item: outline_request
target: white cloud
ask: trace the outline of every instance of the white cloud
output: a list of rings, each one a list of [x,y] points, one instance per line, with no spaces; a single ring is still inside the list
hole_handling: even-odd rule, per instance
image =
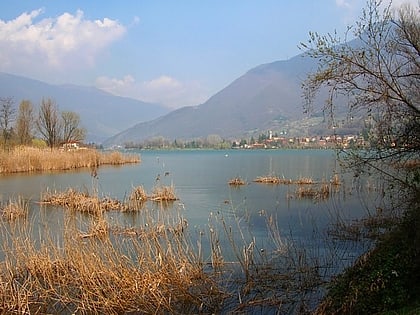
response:
[[[125,27],[117,21],[106,18],[102,20],[88,20],[84,18],[83,11],[79,10],[74,14],[64,13],[54,18],[40,18],[43,11],[39,9],[28,13],[23,13],[15,19],[8,21],[0,20],[0,71],[8,71],[16,73],[23,73],[41,74],[46,71],[54,70],[54,71],[78,69],[88,66],[93,66],[98,55],[105,47],[122,36],[126,31]]]
[[[96,78],[96,87],[116,95],[134,98],[137,99],[148,102],[159,103],[171,108],[175,108],[192,105],[197,105],[207,100],[208,94],[200,84],[196,82],[182,82],[165,74],[149,81],[136,81],[133,76],[127,75],[120,79],[103,76]]]
[[[349,1],[345,0],[336,0],[336,5],[341,8],[345,8],[347,9],[351,8],[351,5]]]

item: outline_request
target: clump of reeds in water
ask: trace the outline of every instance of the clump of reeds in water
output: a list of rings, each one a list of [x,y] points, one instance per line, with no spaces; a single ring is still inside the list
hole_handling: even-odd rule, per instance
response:
[[[177,196],[176,196],[174,187],[173,185],[169,186],[159,185],[160,186],[155,186],[152,191],[152,194],[148,197],[152,201],[173,201],[178,200]]]
[[[129,200],[132,201],[143,202],[147,200],[147,194],[143,186],[136,186],[138,187],[134,187],[130,195]]]
[[[274,184],[293,185],[291,184],[300,185],[311,185],[317,183],[310,177],[301,177],[295,180],[287,178],[275,176],[261,176],[254,179],[254,182],[268,184]]]
[[[0,209],[1,217],[6,220],[12,221],[17,219],[19,218],[23,218],[27,216],[29,209],[28,202],[23,199],[23,198],[19,196],[17,200],[9,199],[7,203],[3,204],[0,205]]]
[[[319,185],[310,185],[309,187],[305,185],[305,186],[301,185],[296,189],[295,196],[298,198],[322,199],[326,199],[329,197],[330,193],[330,188],[328,184],[324,182]]]
[[[100,215],[96,216],[91,224],[89,229],[87,233],[80,233],[80,237],[84,238],[93,237],[102,238],[108,235],[108,233],[110,229],[108,223],[104,217],[102,212]]]
[[[118,200],[106,197],[100,199],[97,195],[90,195],[86,192],[80,192],[71,188],[64,192],[52,192],[47,191],[42,195],[41,202],[44,204],[49,204],[54,205],[63,206],[72,210],[97,214],[103,211],[114,210],[126,210],[127,206]]]
[[[137,155],[130,155],[124,154],[118,151],[105,152],[92,149],[83,149],[67,151],[58,149],[43,149],[31,147],[27,147],[19,146],[8,152],[0,152],[0,174],[8,173],[27,172],[57,171],[96,167],[102,165],[119,165],[129,163],[139,163],[141,158]]]
[[[142,186],[134,187],[127,201],[123,202],[119,200],[108,197],[99,198],[97,194],[92,195],[87,192],[81,192],[71,188],[63,192],[51,192],[48,190],[41,195],[41,203],[65,207],[72,210],[94,214],[99,214],[105,211],[115,210],[118,211],[133,211],[141,209],[145,201],[164,201],[166,202],[178,200],[178,197],[176,196],[174,186],[166,186],[160,185],[153,188],[151,195],[148,195]]]
[[[127,204],[127,211],[136,211],[142,208],[145,204],[148,198],[146,191],[143,186],[138,186],[133,188],[129,196]]]
[[[330,182],[333,186],[337,186],[341,185],[341,181],[339,176],[338,174],[334,174],[330,181]]]
[[[239,177],[235,177],[235,178],[230,179],[228,182],[229,185],[234,186],[238,186],[245,185],[246,183],[243,179]]]
[[[254,182],[268,184],[278,184],[282,183],[282,179],[276,176],[261,176],[254,179]]]
[[[315,184],[315,182],[312,177],[300,177],[300,178],[292,182],[295,184],[300,185],[310,185]]]

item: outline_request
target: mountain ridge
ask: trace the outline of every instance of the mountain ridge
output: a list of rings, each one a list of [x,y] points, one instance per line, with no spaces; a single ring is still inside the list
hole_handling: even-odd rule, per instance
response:
[[[224,88],[212,96],[205,102],[200,105],[180,108],[152,121],[139,123],[108,139],[104,142],[104,146],[121,145],[128,142],[139,143],[149,138],[160,137],[170,140],[182,139],[189,140],[215,134],[219,135],[223,138],[232,138],[255,134],[272,129],[286,129],[291,130],[291,125],[294,121],[298,121],[306,118],[304,114],[301,84],[309,72],[314,70],[317,65],[315,61],[301,54],[287,60],[283,60],[262,64],[251,69]]]

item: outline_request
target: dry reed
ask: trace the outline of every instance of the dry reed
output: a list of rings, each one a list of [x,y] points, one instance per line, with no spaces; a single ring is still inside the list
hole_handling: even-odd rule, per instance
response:
[[[281,178],[276,176],[261,176],[254,179],[254,182],[260,183],[271,184],[280,184],[289,185],[293,184],[302,185],[306,185],[315,184],[314,180],[310,177],[300,177],[299,179],[295,180],[285,178]]]
[[[280,184],[282,183],[287,184],[288,182],[276,176],[262,176],[260,177],[256,177],[258,178],[254,179],[254,182],[268,184]]]
[[[42,314],[50,313],[59,314],[130,314],[217,313],[226,295],[209,273],[204,272],[203,263],[195,253],[184,233],[175,233],[180,227],[168,225],[169,220],[162,217],[156,223],[151,219],[147,221],[150,225],[142,233],[127,237],[115,237],[111,239],[108,235],[109,230],[102,222],[102,218],[96,218],[89,232],[98,232],[101,237],[76,237],[81,233],[68,225],[65,226],[63,244],[59,245],[51,239],[45,239],[39,245],[31,240],[30,232],[26,231],[15,232],[19,237],[14,236],[12,231],[10,237],[3,239],[3,247],[7,248],[6,257],[0,267],[1,313]]]
[[[105,211],[115,210],[118,211],[136,211],[142,209],[147,200],[159,202],[162,201],[166,202],[178,200],[177,196],[175,194],[175,190],[173,185],[169,186],[158,186],[154,187],[150,196],[149,197],[142,186],[134,187],[127,201],[125,202],[108,197],[99,198],[97,194],[90,195],[88,192],[81,192],[70,188],[64,192],[50,191],[48,189],[42,193],[40,204],[46,204],[60,206],[76,211],[84,212],[98,215]]]
[[[248,312],[270,313],[274,311],[284,313],[296,304],[305,303],[307,292],[318,285],[317,265],[306,253],[284,240],[273,217],[266,218],[273,249],[261,248],[252,235],[242,229],[242,219],[235,217],[233,224],[219,215],[209,222],[209,256],[203,254],[201,239],[194,246],[191,240],[187,222],[176,211],[150,210],[146,208],[141,214],[141,223],[132,228],[110,227],[103,212],[94,216],[84,232],[78,229],[72,212],[67,212],[63,230],[63,241],[53,240],[48,232],[41,241],[33,241],[29,225],[17,225],[22,231],[8,230],[1,240],[5,257],[0,265],[0,290],[1,294],[0,313],[43,314],[47,313],[62,314],[173,314],[244,313]],[[228,261],[222,253],[233,253],[238,261]],[[208,233],[202,230],[200,236]],[[227,236],[227,243],[222,239]]]
[[[239,177],[235,177],[235,178],[230,179],[228,182],[229,185],[234,186],[239,186],[244,185],[247,183],[244,180]]]
[[[46,204],[61,206],[77,211],[85,212],[93,214],[98,214],[104,211],[113,210],[127,210],[128,206],[117,200],[107,197],[101,199],[95,195],[91,196],[86,192],[80,192],[70,188],[64,192],[51,192],[48,190],[42,194],[41,199],[41,203]]]
[[[147,194],[143,186],[136,186],[138,187],[134,187],[130,195],[129,200],[132,201],[143,202],[147,200]]]
[[[23,198],[19,196],[17,200],[9,199],[7,203],[3,205],[0,205],[0,209],[1,217],[6,220],[11,221],[15,220],[19,218],[23,218],[27,216],[29,209],[28,202],[23,199]]]
[[[178,200],[177,196],[176,196],[174,187],[173,185],[169,186],[162,186],[158,185],[160,186],[156,186],[153,188],[151,196],[148,198],[152,201],[173,201]]]
[[[330,181],[331,184],[335,186],[337,186],[341,185],[341,181],[339,176],[338,174],[334,174],[331,180]]]
[[[312,185],[309,187],[304,187],[300,185],[296,190],[295,194],[296,198],[303,198],[318,199],[316,200],[323,199],[327,199],[330,195],[330,188],[328,184],[327,183],[323,183],[320,185]]]
[[[293,183],[297,184],[298,185],[310,185],[315,184],[314,180],[310,177],[300,177],[300,178],[294,181]]]
[[[58,171],[65,170],[70,170],[80,168],[94,168],[103,165],[119,165],[129,163],[139,163],[140,159],[138,155],[127,155],[117,151],[107,152],[103,152],[92,149],[84,149],[67,151],[56,149],[43,149],[31,147],[15,147],[12,151],[6,152],[0,152],[0,174],[24,172]]]

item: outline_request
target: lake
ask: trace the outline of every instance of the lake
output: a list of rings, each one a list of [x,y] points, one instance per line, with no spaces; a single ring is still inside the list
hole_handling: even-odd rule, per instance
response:
[[[97,180],[92,177],[89,170],[82,170],[61,173],[5,175],[0,177],[0,187],[2,201],[20,196],[30,200],[30,222],[34,222],[34,231],[37,232],[36,224],[41,220],[49,222],[53,234],[58,234],[63,218],[62,209],[50,207],[42,211],[38,203],[42,192],[49,190],[65,191],[69,187],[92,193],[97,190],[100,196],[107,196],[121,200],[127,199],[132,189],[140,184],[149,192],[157,185],[173,185],[178,199],[165,207],[178,211],[187,221],[191,231],[207,230],[216,216],[225,220],[240,220],[249,232],[263,246],[267,239],[267,218],[274,218],[282,237],[296,239],[303,243],[314,240],[314,231],[321,233],[338,217],[345,220],[358,218],[366,214],[365,204],[360,203],[361,199],[371,199],[359,183],[355,184],[353,176],[341,174],[335,151],[327,150],[222,150],[160,151],[129,151],[141,155],[141,163],[116,167],[99,167]],[[329,182],[336,173],[340,174],[341,185],[333,193],[333,186],[327,199],[302,198],[296,197],[297,185],[278,185],[255,183],[254,179],[262,176],[273,175],[288,179],[310,178],[318,182],[324,181]],[[108,220],[113,224],[128,227],[143,224],[139,213],[132,212],[124,213],[114,211],[107,214]],[[242,178],[247,184],[240,186],[230,186],[227,181],[236,177]],[[159,203],[149,202],[144,206],[151,210],[163,207]]]
[[[142,249],[152,253],[151,263],[159,262],[160,254],[182,237],[182,247],[195,253],[187,258],[196,263],[230,294],[224,302],[223,313],[229,314],[243,298],[251,304],[262,296],[281,303],[256,306],[250,313],[276,314],[280,308],[287,309],[284,313],[293,313],[293,309],[303,304],[310,309],[315,307],[325,292],[323,285],[333,276],[348,266],[370,246],[369,242],[332,237],[331,230],[338,230],[335,225],[351,222],[364,216],[380,202],[379,185],[372,177],[356,176],[342,171],[333,150],[206,150],[152,151],[127,151],[140,154],[142,163],[115,167],[100,167],[95,178],[88,169],[66,172],[4,175],[0,177],[1,198],[3,202],[21,197],[29,201],[29,212],[26,218],[2,222],[0,260],[4,261],[15,250],[20,251],[20,242],[34,244],[34,249],[42,245],[61,251],[69,248],[65,242],[83,247],[89,244],[97,244],[96,250],[103,244],[114,244],[121,247],[118,257],[136,262]],[[150,194],[155,187],[172,186],[179,200],[170,203],[148,201],[137,211],[107,211],[103,217],[39,203],[45,191],[63,192],[70,188],[87,193],[127,201],[133,189],[141,186]],[[159,231],[162,222],[166,237],[156,238],[159,250],[157,255],[147,247],[140,231]],[[110,243],[88,235],[93,223],[105,219]],[[314,185],[291,183],[270,184],[254,182],[257,177],[273,176],[287,180],[314,180]],[[229,185],[229,180],[240,177],[246,185],[235,186]],[[331,181],[336,174],[340,180],[340,185],[334,185]],[[181,229],[172,229],[178,222],[182,222]],[[243,294],[238,300],[236,291]],[[328,193],[319,193],[325,187]],[[252,284],[255,290],[246,289]]]

